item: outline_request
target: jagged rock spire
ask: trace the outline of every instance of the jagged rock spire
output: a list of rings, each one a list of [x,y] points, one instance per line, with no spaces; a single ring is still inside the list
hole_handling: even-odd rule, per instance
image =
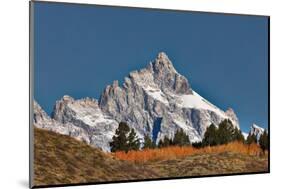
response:
[[[191,88],[189,83],[187,79],[183,76],[178,73],[174,67],[171,61],[168,57],[164,52],[160,52],[154,62],[152,63],[153,67],[155,82],[160,86],[163,91],[169,90],[174,92],[178,94],[190,94],[191,92]]]
[[[232,108],[228,108],[225,113],[226,113],[227,116],[231,118],[231,120],[235,122],[235,123],[239,123],[239,120],[237,116]]]
[[[164,69],[169,72],[175,72],[176,74],[176,71],[171,61],[168,57],[166,53],[162,52],[158,53],[157,57],[153,63],[153,66],[155,71],[159,71],[159,72],[163,70]]]

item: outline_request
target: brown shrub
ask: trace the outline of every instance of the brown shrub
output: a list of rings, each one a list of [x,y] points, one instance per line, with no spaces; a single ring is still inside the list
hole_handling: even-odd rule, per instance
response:
[[[247,145],[240,142],[233,142],[228,144],[210,147],[199,148],[195,148],[191,146],[180,147],[178,146],[172,146],[164,148],[152,149],[146,149],[138,151],[130,151],[127,153],[121,151],[113,153],[113,157],[114,156],[119,159],[124,160],[136,162],[142,162],[158,160],[164,160],[171,159],[180,158],[191,155],[199,154],[222,153],[227,152],[238,153],[248,155],[258,155],[262,154],[262,151],[260,147],[256,144]]]

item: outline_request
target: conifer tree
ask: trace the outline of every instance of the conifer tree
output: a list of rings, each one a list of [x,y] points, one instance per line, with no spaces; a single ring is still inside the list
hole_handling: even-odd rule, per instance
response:
[[[244,143],[245,141],[245,139],[242,133],[242,131],[237,128],[235,128],[234,133],[233,141],[234,139],[234,141],[238,141]]]
[[[149,135],[145,135],[144,138],[143,149],[148,149],[146,148],[152,149],[156,147],[155,143],[154,142]]]
[[[218,132],[216,126],[212,123],[207,129],[204,135],[204,137],[202,141],[202,145],[205,146],[214,146],[218,144],[219,143],[218,138]]]
[[[127,134],[129,133],[130,129],[128,125],[124,122],[120,122],[118,127],[115,132],[115,134],[112,139],[112,142],[110,142],[111,152],[122,151],[128,151],[128,143]]]
[[[162,148],[163,146],[163,140],[161,138],[158,143],[158,148]]]
[[[168,147],[168,146],[172,145],[172,141],[173,140],[169,139],[166,135],[163,140],[161,138],[160,141],[158,143],[158,147],[160,148],[164,147]]]
[[[226,119],[219,124],[218,133],[218,144],[226,144],[234,140],[234,132],[235,132],[232,122],[228,119]]]
[[[174,136],[174,138],[172,142],[173,145],[183,146],[191,144],[190,143],[190,141],[188,135],[182,130],[184,129],[180,129],[178,130],[177,130]]]
[[[248,144],[257,143],[257,137],[254,133],[252,134],[249,133],[249,135],[247,137],[246,143]]]
[[[127,148],[128,152],[130,150],[139,150],[140,146],[140,142],[139,138],[138,138],[136,133],[134,129],[132,128],[129,134],[128,139],[128,150]]]
[[[266,129],[261,135],[259,140],[259,144],[261,148],[263,151],[264,153],[266,149],[267,151],[268,149],[269,144],[268,139],[268,135]]]
[[[192,147],[196,148],[200,148],[204,146],[203,145],[202,142],[194,142],[193,144],[192,142]]]
[[[166,136],[165,135],[163,142],[163,147],[166,147],[171,145],[172,144],[172,140],[170,139]]]

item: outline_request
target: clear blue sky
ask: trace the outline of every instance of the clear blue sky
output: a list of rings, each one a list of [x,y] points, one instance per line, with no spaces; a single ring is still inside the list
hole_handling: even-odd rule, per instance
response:
[[[268,82],[267,25],[268,21],[267,17],[227,15],[202,13],[169,11],[90,6],[66,4],[42,3],[36,2],[35,8],[35,98],[46,111],[50,113],[56,100],[67,94],[75,98],[92,97],[98,99],[105,86],[111,84],[114,79],[122,82],[124,77],[131,71],[145,67],[149,61],[155,59],[158,52],[163,51],[167,53],[177,70],[189,80],[193,89],[211,102],[224,110],[229,107],[233,108],[238,116],[242,130],[248,132],[250,125],[254,122],[259,125],[266,128],[268,124]]]

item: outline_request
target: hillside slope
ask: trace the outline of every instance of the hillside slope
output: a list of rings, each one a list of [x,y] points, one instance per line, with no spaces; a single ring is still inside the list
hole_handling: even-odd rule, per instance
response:
[[[233,174],[246,173],[253,173],[268,172],[268,161],[267,156],[251,156],[243,154],[226,152],[224,153],[200,154],[188,156],[184,158],[159,161],[151,161],[146,163],[145,166],[150,169],[155,171],[164,178],[167,177],[200,176],[213,175]]]
[[[111,181],[118,181],[161,178],[191,176],[215,175],[220,174],[250,173],[257,172],[268,172],[268,160],[267,155],[247,155],[242,153],[224,152],[217,152],[189,155],[170,158],[160,158],[142,162],[137,162],[126,160],[122,160],[112,154],[102,152],[100,149],[94,148],[83,142],[77,140],[69,136],[59,134],[41,129],[35,128],[35,133],[34,182],[35,186],[42,186],[47,185],[102,182]],[[164,156],[170,154],[163,149]],[[138,153],[146,153],[139,150]],[[130,156],[131,152],[126,155]]]
[[[65,135],[61,135],[54,132],[36,128],[34,128],[35,137],[34,160],[34,182],[35,186],[78,183],[93,182],[99,182],[121,180],[129,180],[151,178],[159,177],[158,175],[148,169],[133,164],[129,162],[118,160],[109,155],[104,153],[100,150],[92,147],[71,137]]]

